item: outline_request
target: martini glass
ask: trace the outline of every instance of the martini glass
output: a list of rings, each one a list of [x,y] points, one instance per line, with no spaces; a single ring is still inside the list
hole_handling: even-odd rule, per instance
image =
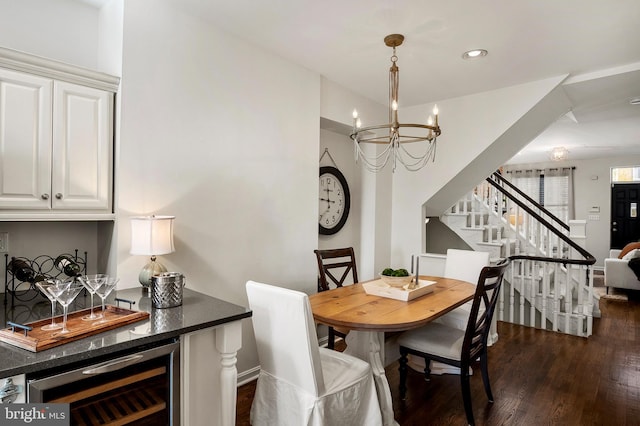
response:
[[[55,279],[48,279],[41,281],[37,282],[36,285],[43,294],[50,300],[52,307],[52,313],[51,324],[46,325],[40,328],[46,331],[53,330],[57,330],[62,328],[62,326],[55,322],[55,307],[57,296],[61,293],[64,288],[62,281]]]
[[[116,286],[119,281],[119,278],[112,277],[108,277],[104,280],[103,284],[96,289],[96,294],[101,298],[102,304],[102,319],[96,322],[96,324],[107,322],[105,311],[105,300],[113,290]]]
[[[107,275],[103,274],[97,274],[93,275],[89,275],[83,276],[78,277],[80,281],[85,287],[90,294],[91,308],[90,314],[82,317],[82,320],[88,321],[92,321],[101,318],[101,314],[95,314],[93,310],[93,297],[96,291],[96,289],[100,287],[108,277]]]
[[[67,322],[68,307],[73,301],[77,297],[81,290],[85,288],[83,284],[79,282],[74,279],[70,279],[72,280],[67,281],[67,285],[57,297],[58,302],[63,306],[64,313],[62,330],[55,334],[63,334],[70,333],[66,326]]]

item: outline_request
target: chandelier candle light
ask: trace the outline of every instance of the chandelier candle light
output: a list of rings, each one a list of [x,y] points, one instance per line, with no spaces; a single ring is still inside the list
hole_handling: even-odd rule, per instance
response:
[[[436,146],[437,138],[442,133],[438,124],[438,108],[434,105],[433,112],[435,119],[430,115],[426,124],[408,124],[400,123],[398,117],[398,103],[399,69],[397,65],[396,47],[400,46],[404,40],[404,36],[400,34],[391,34],[384,38],[385,45],[394,49],[391,58],[391,67],[389,73],[389,123],[385,124],[362,127],[357,111],[353,110],[353,130],[349,138],[353,139],[356,163],[360,158],[364,165],[369,171],[376,172],[382,170],[391,158],[394,172],[398,161],[402,163],[408,171],[417,171],[426,165],[429,160],[435,161]],[[372,157],[367,157],[361,148],[359,143],[385,144],[386,146],[382,152]],[[426,150],[420,155],[411,154],[402,144],[413,142],[427,142]],[[388,134],[379,137],[376,132],[382,130],[388,130]]]

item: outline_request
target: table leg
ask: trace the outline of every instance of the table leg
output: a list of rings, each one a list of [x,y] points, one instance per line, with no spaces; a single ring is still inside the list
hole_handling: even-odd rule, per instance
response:
[[[369,362],[373,371],[376,390],[382,413],[383,421],[384,425],[394,426],[399,424],[395,421],[394,416],[391,393],[388,381],[385,374],[384,365],[382,361],[384,358],[384,332],[355,331],[351,330],[346,337],[347,349],[343,352]]]

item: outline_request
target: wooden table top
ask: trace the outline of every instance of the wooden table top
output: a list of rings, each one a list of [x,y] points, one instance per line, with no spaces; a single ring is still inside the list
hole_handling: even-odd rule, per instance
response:
[[[475,292],[476,286],[468,282],[440,277],[420,276],[420,280],[437,281],[433,292],[410,301],[403,301],[372,295],[366,294],[361,283],[346,286],[310,295],[309,298],[314,317],[317,322],[334,327],[346,328],[354,330],[377,331],[402,331],[419,327],[439,317],[472,299]]]

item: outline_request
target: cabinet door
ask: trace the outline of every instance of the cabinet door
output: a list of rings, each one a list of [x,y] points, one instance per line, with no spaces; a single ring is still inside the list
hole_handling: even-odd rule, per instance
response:
[[[54,81],[53,169],[52,176],[52,206],[54,210],[86,210],[111,212],[113,138],[112,133],[113,93],[64,82]]]
[[[0,69],[0,210],[29,209],[50,209],[52,121],[52,80],[8,70]]]

